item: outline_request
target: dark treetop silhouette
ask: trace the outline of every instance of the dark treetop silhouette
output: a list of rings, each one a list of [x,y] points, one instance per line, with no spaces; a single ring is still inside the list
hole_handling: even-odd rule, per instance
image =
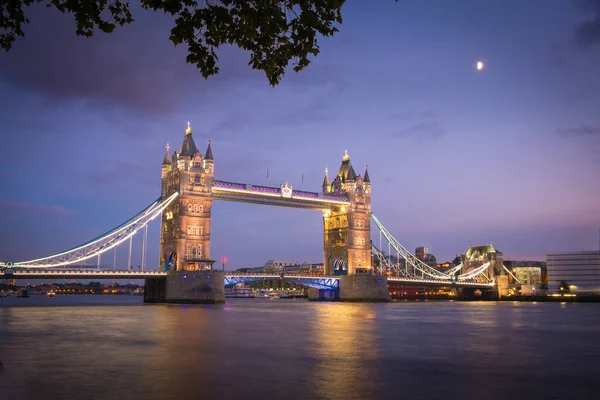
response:
[[[175,17],[174,26],[171,30],[170,40],[176,45],[187,44],[188,48],[187,62],[196,66],[205,78],[219,73],[217,50],[223,44],[234,44],[250,53],[249,65],[253,68],[264,71],[271,85],[278,85],[290,61],[295,72],[299,71],[310,64],[309,57],[319,54],[317,35],[328,37],[339,31],[335,26],[342,23],[341,9],[346,0],[207,0],[203,1],[181,0],[141,0],[142,8],[166,13]],[[24,36],[23,25],[28,23],[24,7],[40,3],[73,15],[77,26],[76,35],[91,37],[96,29],[109,34],[116,27],[131,23],[134,19],[128,2],[121,0],[76,0],[72,1],[56,0],[19,0],[0,3],[0,46],[9,51],[18,36]]]

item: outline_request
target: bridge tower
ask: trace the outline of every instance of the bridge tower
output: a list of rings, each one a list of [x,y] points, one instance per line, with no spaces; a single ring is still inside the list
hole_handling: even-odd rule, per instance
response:
[[[371,259],[370,224],[371,200],[371,184],[366,165],[364,175],[357,175],[352,165],[346,150],[341,165],[334,179],[330,182],[327,169],[325,171],[325,176],[323,184],[323,193],[346,196],[350,204],[347,208],[343,206],[335,206],[323,212],[324,234],[324,268],[325,274],[345,275],[366,274],[373,274]]]
[[[176,151],[170,156],[168,143],[162,166],[162,198],[166,199],[175,192],[179,192],[178,198],[163,212],[161,226],[160,262],[162,270],[184,271],[211,270],[214,260],[210,260],[210,225],[212,202],[212,186],[214,175],[214,161],[209,139],[204,158],[197,148],[193,138],[189,121],[180,151]]]

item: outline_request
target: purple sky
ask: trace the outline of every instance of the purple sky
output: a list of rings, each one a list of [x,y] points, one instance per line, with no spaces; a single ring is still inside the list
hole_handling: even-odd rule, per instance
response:
[[[247,67],[249,55],[234,48],[220,49],[221,74],[205,81],[192,66],[185,64],[185,48],[174,48],[168,38],[172,22],[167,16],[136,10],[134,24],[90,39],[76,37],[72,17],[39,7],[31,10],[25,38],[18,40],[12,52],[0,54],[0,130],[2,137],[0,220],[0,260],[24,260],[52,254],[81,243],[119,224],[160,195],[160,167],[166,142],[179,149],[189,119],[197,145],[203,150],[211,138],[217,179],[275,186],[288,180],[297,189],[320,191],[325,166],[337,171],[346,148],[358,173],[368,164],[373,187],[373,211],[407,249],[426,244],[439,261],[450,260],[473,244],[493,243],[509,259],[545,259],[546,251],[597,250],[600,208],[600,1],[532,0],[462,0],[459,8],[444,0],[350,2],[343,9],[344,22],[337,37],[321,40],[321,53],[306,70],[298,74],[290,71],[279,87],[271,88],[263,74]],[[262,265],[268,259],[322,260],[322,220],[319,212],[233,203],[214,203],[211,258],[228,257],[232,268]],[[159,240],[156,222],[149,235],[149,265],[157,264]],[[487,62],[484,72],[474,70],[477,59]],[[125,266],[127,249],[121,248],[119,256]],[[137,265],[141,241],[135,241]]]

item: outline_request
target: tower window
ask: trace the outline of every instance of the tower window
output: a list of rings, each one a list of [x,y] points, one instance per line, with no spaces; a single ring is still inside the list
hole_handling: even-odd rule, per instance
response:
[[[197,236],[202,235],[202,227],[193,225],[195,226],[188,226],[187,229],[187,234],[190,235],[195,235]]]
[[[199,213],[203,212],[203,206],[202,204],[194,203],[188,203],[188,204],[187,208],[189,213]]]

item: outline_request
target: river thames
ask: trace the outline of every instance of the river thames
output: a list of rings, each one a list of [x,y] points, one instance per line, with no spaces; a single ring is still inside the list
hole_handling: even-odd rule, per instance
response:
[[[385,304],[318,303],[301,300],[228,299],[224,306],[143,305],[139,296],[59,296],[51,300],[38,295],[27,299],[12,297],[0,299],[0,359],[5,367],[0,372],[0,396],[1,400],[108,399],[172,400],[180,399],[523,399],[596,399],[600,392],[600,304],[463,302],[396,302]]]

